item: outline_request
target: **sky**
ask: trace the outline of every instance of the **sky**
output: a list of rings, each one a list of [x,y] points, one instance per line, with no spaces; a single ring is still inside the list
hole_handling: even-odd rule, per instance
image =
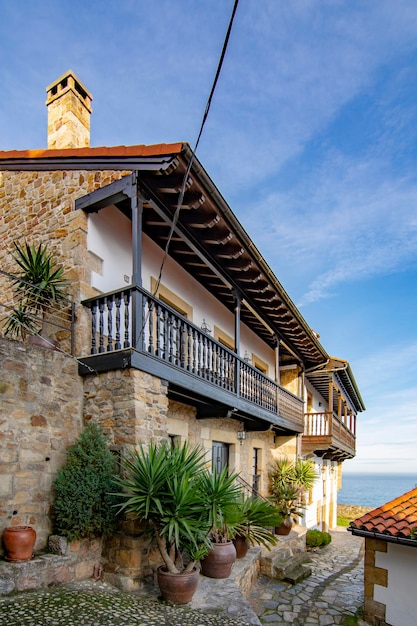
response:
[[[197,156],[257,246],[330,355],[349,361],[367,409],[358,415],[356,459],[344,462],[344,472],[417,473],[417,2],[409,0],[240,0],[220,78],[198,149]],[[0,0],[0,150],[46,148],[46,87],[70,68],[92,93],[91,146],[148,144],[186,141],[194,146],[232,11],[232,0]]]

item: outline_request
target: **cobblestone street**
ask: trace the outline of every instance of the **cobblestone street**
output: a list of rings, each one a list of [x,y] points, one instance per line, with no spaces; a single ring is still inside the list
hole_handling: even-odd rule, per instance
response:
[[[242,597],[238,588],[231,579],[216,581],[203,577],[200,582],[197,602],[193,601],[193,607],[177,607],[158,602],[156,590],[140,593],[124,593],[102,582],[89,580],[32,592],[26,592],[0,598],[0,626],[214,626],[255,626],[261,624],[272,626],[325,626],[342,625],[347,616],[355,614],[363,602],[363,540],[353,536],[344,529],[332,531],[332,543],[324,548],[310,553],[312,573],[310,577],[295,585],[270,579],[262,576],[254,586],[248,600]]]
[[[310,564],[312,575],[303,581],[292,586],[287,583],[261,577],[252,590],[250,602],[261,622],[270,626],[299,626],[310,625],[327,626],[340,625],[348,615],[355,615],[359,607],[363,606],[363,540],[353,536],[343,528],[332,532],[332,542],[324,548],[310,553],[312,560]]]

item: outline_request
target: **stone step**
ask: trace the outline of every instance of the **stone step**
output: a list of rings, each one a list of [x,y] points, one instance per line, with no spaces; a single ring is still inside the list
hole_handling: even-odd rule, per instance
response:
[[[292,571],[297,569],[302,566],[306,563],[310,561],[309,556],[305,553],[299,553],[283,560],[279,558],[274,558],[272,561],[272,577],[278,580],[287,580],[287,575]]]
[[[284,580],[292,584],[296,584],[308,577],[312,574],[312,569],[307,565],[302,564],[298,566],[289,570],[285,574]]]

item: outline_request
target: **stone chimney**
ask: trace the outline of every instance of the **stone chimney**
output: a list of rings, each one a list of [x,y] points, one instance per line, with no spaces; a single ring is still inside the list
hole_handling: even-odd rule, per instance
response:
[[[69,70],[46,88],[47,94],[46,104],[48,109],[48,149],[82,148],[90,146],[90,120],[92,95],[71,70]]]

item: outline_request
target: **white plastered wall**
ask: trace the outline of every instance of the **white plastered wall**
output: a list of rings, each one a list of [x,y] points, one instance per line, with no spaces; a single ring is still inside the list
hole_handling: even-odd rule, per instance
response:
[[[104,208],[97,213],[89,213],[88,220],[87,249],[96,259],[96,264],[98,271],[92,271],[91,286],[103,293],[120,289],[131,283],[132,273],[132,250],[131,221],[114,206]]]
[[[222,331],[232,338],[234,337],[234,315],[185,271],[181,266],[168,256],[165,263],[161,283],[192,307],[193,313],[191,321],[200,327],[204,319],[207,324],[213,330],[215,326],[219,327]],[[258,336],[242,324],[241,329],[241,356],[243,356],[246,350],[250,353],[254,353],[268,365],[268,374],[270,378],[275,378],[275,358],[274,351],[267,346]],[[158,277],[163,256],[163,251],[144,234],[142,243],[143,247],[142,274],[143,287],[151,292],[151,279]]]
[[[383,587],[375,584],[374,591],[374,600],[380,602],[386,606],[386,622],[395,626],[411,626],[416,623],[417,609],[416,578],[417,568],[417,548],[393,543],[387,543],[387,553],[375,552],[375,566],[388,570],[388,587]]]
[[[337,502],[338,480],[338,462],[327,460],[312,455],[311,460],[316,464],[317,472],[319,477],[308,496],[308,505],[305,511],[305,517],[300,522],[308,528],[316,528],[326,531],[336,527],[337,523]],[[306,390],[305,397],[307,400],[307,392],[312,393],[312,412],[320,413],[328,410],[328,405],[325,400],[310,383],[306,380],[305,384]]]

